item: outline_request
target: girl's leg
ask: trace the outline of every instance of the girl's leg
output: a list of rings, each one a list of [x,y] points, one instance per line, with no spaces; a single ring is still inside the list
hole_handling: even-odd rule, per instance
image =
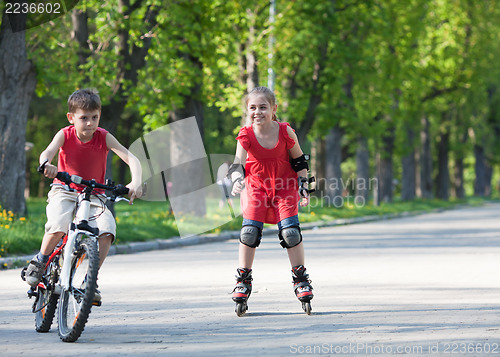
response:
[[[260,243],[260,233],[263,227],[263,223],[258,221],[251,220],[244,218],[242,225],[243,226],[242,231],[240,239],[239,254],[239,267],[242,268],[251,269],[253,264],[256,248]],[[243,233],[246,226],[252,226],[250,232],[252,233]],[[252,241],[252,246],[247,245],[240,242],[247,240]],[[251,234],[255,236],[250,237],[246,236],[244,239],[244,234]],[[252,227],[258,227],[256,229]]]
[[[304,247],[301,241],[299,244],[287,249],[288,256],[292,267],[300,265],[304,265],[305,258]],[[278,223],[278,228],[280,232],[284,229],[294,227],[299,227],[298,215],[287,218],[284,219]]]
[[[290,263],[292,267],[300,265],[305,265],[305,257],[303,244],[301,241],[301,243],[294,247],[290,248],[287,249],[287,251]]]
[[[294,290],[297,297],[303,304],[303,307],[307,314],[310,314],[311,308],[309,303],[313,297],[312,288],[310,284],[309,276],[306,271],[304,264],[305,259],[304,254],[304,249],[301,237],[300,238],[300,243],[291,247],[292,248],[287,248],[287,251],[292,269],[292,275]],[[300,234],[298,216],[294,216],[285,219],[279,222],[278,226],[281,233],[287,228],[299,230],[298,234]],[[296,238],[297,231],[294,232]],[[283,239],[283,235],[279,236]]]
[[[261,222],[250,220],[244,218],[240,235],[239,256],[239,268],[237,268],[236,285],[233,290],[232,299],[237,303],[237,307],[236,311],[238,316],[242,316],[246,311],[246,303],[252,291],[252,267],[255,255],[256,248],[260,243],[260,237],[263,225],[263,223]]]
[[[252,267],[255,255],[256,248],[252,248],[241,243],[240,242],[239,251],[239,267],[242,268],[251,269]]]

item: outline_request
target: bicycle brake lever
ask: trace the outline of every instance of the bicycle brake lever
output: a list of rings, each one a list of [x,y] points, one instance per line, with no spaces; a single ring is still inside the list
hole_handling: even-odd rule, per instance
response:
[[[124,201],[129,202],[130,202],[130,200],[126,198],[119,196],[117,197],[110,197],[110,200],[114,202]]]
[[[44,159],[46,160],[39,166],[38,165],[37,171],[42,174],[44,173],[44,171],[45,167],[49,160],[48,159]]]

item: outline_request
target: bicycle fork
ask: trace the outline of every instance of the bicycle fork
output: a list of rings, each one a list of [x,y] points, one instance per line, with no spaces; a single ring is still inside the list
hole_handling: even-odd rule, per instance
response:
[[[64,290],[68,290],[70,287],[70,279],[72,263],[72,259],[69,258],[76,253],[75,248],[77,243],[77,239],[79,235],[85,233],[78,229],[74,222],[71,225],[71,229],[68,235],[68,239],[66,245],[64,249],[64,254],[63,265],[61,271],[61,285]],[[90,199],[84,198],[81,202],[75,218],[76,223],[77,222],[85,223],[88,226],[88,219],[90,212]],[[93,240],[95,237],[91,236]]]

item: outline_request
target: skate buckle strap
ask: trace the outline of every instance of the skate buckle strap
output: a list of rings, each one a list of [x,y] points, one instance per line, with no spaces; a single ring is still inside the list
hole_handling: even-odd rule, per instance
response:
[[[311,285],[309,280],[305,280],[305,281],[298,282],[295,284],[294,285],[294,289],[297,290],[297,289],[306,287],[310,289],[311,290],[313,289]]]

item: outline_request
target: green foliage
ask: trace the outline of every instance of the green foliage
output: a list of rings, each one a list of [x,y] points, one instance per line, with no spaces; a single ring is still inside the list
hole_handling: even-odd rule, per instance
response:
[[[408,145],[407,130],[411,129],[417,134],[414,144],[417,148],[422,115],[426,114],[431,120],[431,135],[436,143],[441,132],[451,133],[451,157],[472,159],[472,148],[477,144],[483,146],[489,161],[496,165],[500,140],[500,67],[495,59],[500,55],[500,7],[497,1],[444,0],[372,1],[276,1],[276,15],[274,24],[269,23],[269,0],[221,1],[196,0],[164,2],[154,0],[132,1],[127,9],[117,0],[108,1],[84,0],[75,9],[88,12],[89,46],[86,63],[79,63],[80,47],[71,36],[73,24],[70,13],[26,32],[28,55],[36,65],[38,75],[37,98],[32,103],[27,138],[36,145],[29,155],[33,161],[59,128],[66,125],[64,102],[72,91],[81,86],[98,87],[105,105],[113,99],[119,87],[123,88],[128,101],[117,134],[118,139],[127,145],[141,134],[167,124],[172,110],[183,105],[184,98],[196,85],[201,88],[198,99],[204,103],[206,151],[210,153],[232,153],[235,147],[235,133],[243,113],[242,100],[246,91],[246,53],[255,53],[261,86],[267,79],[268,55],[273,54],[279,117],[298,128],[304,123],[312,97],[319,96],[313,115],[313,124],[307,135],[312,142],[322,138],[337,122],[343,130],[346,152],[353,155],[359,135],[365,135],[373,150],[390,128],[394,128],[396,135],[395,162],[414,148]],[[133,86],[131,79],[118,76],[118,69],[130,53],[121,53],[121,40],[126,42],[130,51],[144,47],[147,39],[151,40],[144,66],[137,71],[138,82]],[[151,29],[144,19],[148,11],[154,11],[156,23]],[[32,192],[37,192],[38,180],[31,164]],[[468,163],[466,177],[474,178],[473,165]],[[273,47],[268,47],[271,36],[275,39]]]

